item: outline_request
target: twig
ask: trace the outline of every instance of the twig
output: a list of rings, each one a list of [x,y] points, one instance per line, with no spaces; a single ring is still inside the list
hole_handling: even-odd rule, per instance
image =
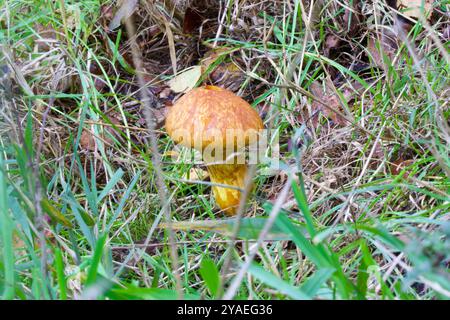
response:
[[[168,200],[166,186],[165,187],[163,172],[161,166],[161,159],[158,149],[157,138],[154,133],[156,126],[156,122],[154,113],[150,103],[150,98],[147,90],[145,86],[145,81],[143,75],[143,64],[138,46],[135,40],[135,28],[132,16],[125,20],[125,23],[127,34],[131,42],[131,46],[133,62],[135,67],[139,85],[141,89],[140,92],[142,102],[144,107],[143,111],[147,126],[150,139],[150,146],[152,153],[152,161],[156,176],[156,181],[158,188],[158,193],[162,204],[161,208],[164,214],[165,219],[168,226],[168,233],[171,257],[175,280],[179,299],[183,298],[181,279],[178,270],[178,257],[177,248],[175,244],[175,236],[171,224],[171,218],[170,205]]]

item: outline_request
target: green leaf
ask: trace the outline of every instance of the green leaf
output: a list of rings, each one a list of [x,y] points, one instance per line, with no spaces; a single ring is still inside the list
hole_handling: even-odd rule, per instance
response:
[[[165,289],[157,288],[142,288],[131,285],[125,288],[114,288],[109,290],[105,295],[107,297],[111,299],[118,300],[174,300],[178,298],[178,293],[174,290]],[[197,300],[200,298],[198,295],[188,294],[184,294],[183,298],[190,300]]]
[[[102,235],[98,238],[95,249],[94,254],[91,261],[86,283],[87,286],[94,284],[95,280],[96,280],[98,271],[98,267],[100,263],[100,261],[103,255],[103,252],[104,246],[106,242],[107,234]]]
[[[108,37],[107,39],[109,47],[113,54],[114,59],[118,61],[122,68],[129,73],[134,75],[136,72],[126,61],[120,53],[115,43]],[[120,30],[117,39],[118,41],[121,34]]]
[[[41,200],[41,206],[44,212],[46,213],[53,219],[67,227],[72,228],[73,226],[71,222],[61,213],[61,211],[56,208],[50,201],[50,200],[44,198],[44,199]]]
[[[308,204],[306,196],[303,189],[299,187],[295,181],[293,180],[291,184],[295,199],[305,218],[307,229],[312,238],[313,237],[314,237],[316,233],[314,226],[312,217]],[[300,176],[301,182],[302,180]]]
[[[371,255],[370,251],[367,246],[364,239],[361,239],[360,244],[362,255],[361,261],[358,269],[357,280],[357,284],[358,294],[360,298],[366,297],[367,292],[367,281],[369,277],[368,267],[372,265],[376,265],[376,264]]]
[[[136,172],[136,173],[131,181],[128,186],[127,189],[121,199],[114,213],[107,226],[106,225],[106,230],[110,230],[110,229],[117,218],[122,212],[126,204],[129,197],[130,197],[131,193],[135,186],[138,181],[141,174],[141,171]]]
[[[210,293],[213,297],[216,296],[220,283],[220,275],[216,265],[213,260],[208,257],[205,256],[202,260],[199,272],[205,283]]]
[[[289,220],[290,219],[283,214],[280,214],[275,222],[285,233],[290,234],[292,239],[295,243],[302,251],[305,255],[309,258],[319,267],[330,267],[329,262],[322,255],[319,249],[312,244]]]
[[[251,264],[248,270],[248,272],[265,284],[292,298],[299,300],[309,300],[313,298],[301,289],[297,287],[293,286],[286,282],[269,272],[265,270],[261,267],[255,264]]]
[[[124,172],[121,168],[119,168],[110,179],[100,194],[97,198],[97,204],[99,204],[104,197],[108,195],[108,194],[111,190],[123,176]]]
[[[4,167],[3,153],[0,152],[0,210],[1,242],[3,247],[1,257],[3,258],[4,280],[4,286],[2,298],[6,300],[13,299],[14,295],[15,280],[14,273],[14,264],[13,239],[13,235],[14,225],[8,213],[6,181],[4,174],[6,170],[5,165]]]
[[[67,298],[67,280],[64,271],[64,265],[61,251],[59,248],[55,248],[55,253],[54,251],[55,259],[55,266],[56,270],[59,289],[60,297],[61,300],[66,300]]]
[[[335,271],[335,269],[331,268],[323,268],[314,273],[314,274],[305,281],[301,288],[305,293],[306,294],[312,297],[316,295],[318,290],[322,287],[325,282],[328,281]]]
[[[400,240],[396,237],[391,234],[384,226],[380,225],[376,226],[378,227],[373,227],[359,224],[355,226],[355,230],[360,230],[367,234],[370,234],[371,236],[375,236],[399,251],[403,251],[405,246],[405,244]]]

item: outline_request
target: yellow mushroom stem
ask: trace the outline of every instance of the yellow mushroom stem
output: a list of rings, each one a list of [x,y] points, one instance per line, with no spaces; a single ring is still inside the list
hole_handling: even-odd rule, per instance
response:
[[[213,165],[208,165],[207,169],[210,175],[211,182],[239,188],[243,190],[247,171],[247,164],[215,164]],[[212,188],[214,196],[218,205],[227,215],[231,216],[236,214],[239,204],[241,196],[241,191],[235,189],[218,186],[213,186]]]

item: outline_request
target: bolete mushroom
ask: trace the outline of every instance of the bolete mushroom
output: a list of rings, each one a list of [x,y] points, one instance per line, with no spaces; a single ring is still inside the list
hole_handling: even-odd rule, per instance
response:
[[[205,86],[193,89],[180,98],[168,112],[165,125],[167,132],[174,142],[189,148],[195,148],[201,152],[212,183],[231,186],[228,187],[213,185],[212,189],[217,205],[229,215],[235,214],[240,201],[241,193],[239,189],[243,189],[247,170],[247,165],[241,151],[250,144],[256,143],[260,132],[263,128],[263,123],[259,115],[247,102],[230,91],[216,86]]]

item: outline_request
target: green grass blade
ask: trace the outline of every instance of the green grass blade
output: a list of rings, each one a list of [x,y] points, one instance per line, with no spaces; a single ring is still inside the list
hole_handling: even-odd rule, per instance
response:
[[[55,260],[55,266],[56,270],[59,289],[59,297],[62,301],[67,299],[67,281],[64,270],[64,264],[62,254],[60,249],[59,248],[55,248],[54,252]]]
[[[301,300],[309,300],[313,298],[301,289],[293,286],[269,272],[265,270],[261,267],[255,264],[251,264],[248,270],[248,272],[265,284],[294,299]]]
[[[305,281],[301,287],[304,293],[310,296],[313,297],[318,293],[316,292],[328,281],[335,271],[335,269],[331,268],[323,268],[314,273],[314,274]]]
[[[95,249],[94,254],[91,261],[88,274],[87,276],[86,285],[89,286],[95,283],[97,276],[98,271],[98,267],[100,263],[100,261],[103,255],[104,246],[106,242],[107,236],[107,234],[103,234],[98,238]]]
[[[14,278],[14,264],[13,239],[13,233],[14,227],[8,212],[7,199],[7,193],[5,173],[6,169],[4,163],[3,155],[0,151],[0,219],[2,235],[2,243],[3,251],[2,249],[4,276],[4,288],[2,296],[4,300],[9,300],[14,298],[15,279]]]

